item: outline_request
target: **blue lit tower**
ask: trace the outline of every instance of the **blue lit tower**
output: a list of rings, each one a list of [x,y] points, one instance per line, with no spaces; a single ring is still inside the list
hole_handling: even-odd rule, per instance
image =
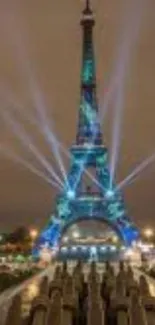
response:
[[[121,194],[114,184],[110,185],[110,175],[108,165],[108,154],[107,149],[103,143],[101,130],[98,115],[98,105],[96,95],[96,74],[93,43],[93,28],[95,23],[92,10],[91,11],[89,0],[86,0],[86,5],[82,17],[81,23],[83,35],[83,50],[81,74],[79,119],[76,140],[75,144],[71,146],[70,155],[70,168],[67,179],[64,184],[63,190],[56,199],[55,210],[47,226],[41,234],[36,249],[39,250],[41,246],[45,246],[52,248],[57,245],[64,231],[72,224],[82,220],[99,220],[104,222],[111,226],[128,246],[137,238],[138,234],[137,230],[128,217],[127,212]],[[83,174],[89,175],[96,187],[95,192],[90,186],[83,190],[82,183]],[[91,177],[90,169],[94,171],[95,176]]]

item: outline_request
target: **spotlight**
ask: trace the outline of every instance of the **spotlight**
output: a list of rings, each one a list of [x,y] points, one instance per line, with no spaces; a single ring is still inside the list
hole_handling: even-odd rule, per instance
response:
[[[73,199],[75,196],[75,192],[72,190],[68,190],[67,192],[67,196],[69,199]]]
[[[106,191],[108,192],[105,193],[105,197],[108,199],[112,198],[114,194],[114,191],[110,189]]]

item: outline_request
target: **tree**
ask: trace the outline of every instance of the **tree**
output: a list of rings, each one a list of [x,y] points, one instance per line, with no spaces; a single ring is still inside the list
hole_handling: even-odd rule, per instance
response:
[[[29,231],[26,227],[22,226],[21,226],[17,228],[16,228],[14,232],[10,233],[8,236],[8,241],[13,244],[15,244],[19,243],[24,244],[30,241]]]

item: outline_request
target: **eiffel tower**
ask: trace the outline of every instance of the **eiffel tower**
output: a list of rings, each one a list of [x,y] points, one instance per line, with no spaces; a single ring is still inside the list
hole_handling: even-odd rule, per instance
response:
[[[81,23],[83,34],[83,51],[81,75],[79,119],[76,142],[70,149],[70,168],[67,179],[64,183],[63,191],[57,196],[54,215],[52,215],[48,224],[39,237],[36,248],[38,252],[41,247],[46,247],[53,248],[58,245],[61,237],[67,228],[72,224],[82,220],[97,220],[102,221],[111,227],[118,235],[122,239],[126,245],[130,245],[138,236],[138,231],[128,217],[124,202],[120,192],[115,184],[110,185],[110,174],[108,164],[108,152],[102,140],[102,135],[98,113],[98,106],[96,94],[96,75],[94,54],[93,41],[93,27],[95,23],[92,10],[90,6],[89,0],[86,0],[86,4],[82,16]],[[82,179],[85,173],[95,182],[97,191],[93,191],[92,187],[87,186],[84,192],[82,186]],[[95,177],[90,174],[89,169],[94,170]]]

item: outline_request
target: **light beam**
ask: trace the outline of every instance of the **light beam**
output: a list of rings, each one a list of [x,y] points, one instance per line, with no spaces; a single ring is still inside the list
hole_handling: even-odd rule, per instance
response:
[[[132,12],[127,20],[127,23],[123,33],[123,40],[118,52],[116,66],[114,69],[114,74],[111,87],[113,91],[114,97],[113,96],[114,108],[115,112],[114,117],[113,129],[111,150],[110,169],[110,186],[112,189],[113,180],[115,176],[120,150],[122,117],[123,111],[125,92],[126,82],[130,64],[133,54],[133,49],[136,43],[140,30],[143,15],[145,7],[145,1],[141,2],[139,0],[129,5],[132,5],[130,12],[132,9]]]
[[[144,161],[137,166],[135,168],[124,180],[120,182],[117,186],[118,189],[121,189],[126,186],[136,177],[136,179],[140,176],[143,171],[151,164],[155,162],[155,154],[152,155],[144,160]]]
[[[0,146],[0,153],[4,154],[3,155],[17,163],[21,164],[21,165],[43,179],[48,183],[60,190],[62,189],[59,184],[51,179],[45,174],[37,168],[33,166],[33,165],[22,158],[12,151],[11,148],[3,147],[5,146]]]
[[[6,110],[1,112],[2,116],[4,119],[6,123],[10,125],[13,131],[13,132],[17,137],[29,151],[33,153],[33,154],[47,170],[50,174],[51,176],[55,178],[55,180],[61,185],[59,186],[63,186],[63,183],[53,169],[49,162],[43,156],[36,147],[33,142],[31,138],[25,131],[18,122],[13,119],[9,113],[8,113]]]
[[[45,113],[45,102],[42,95],[37,83],[36,80],[33,67],[28,55],[26,37],[25,33],[23,33],[23,20],[21,23],[20,15],[20,11],[17,16],[17,7],[15,12],[12,7],[11,12],[8,11],[3,22],[6,26],[7,21],[7,35],[9,38],[9,43],[11,44],[15,54],[15,58],[20,74],[22,71],[22,78],[23,76],[27,79],[30,92],[32,97],[33,103],[37,111],[40,124],[42,124],[42,134],[46,135],[46,139],[50,145],[54,154],[59,167],[65,180],[66,180],[66,173],[64,165],[60,154],[59,149],[56,144],[55,139],[51,131],[49,136],[48,127],[49,123]],[[10,13],[8,17],[8,12]],[[12,37],[12,33],[13,35],[15,37]],[[18,21],[19,27],[17,24]]]

